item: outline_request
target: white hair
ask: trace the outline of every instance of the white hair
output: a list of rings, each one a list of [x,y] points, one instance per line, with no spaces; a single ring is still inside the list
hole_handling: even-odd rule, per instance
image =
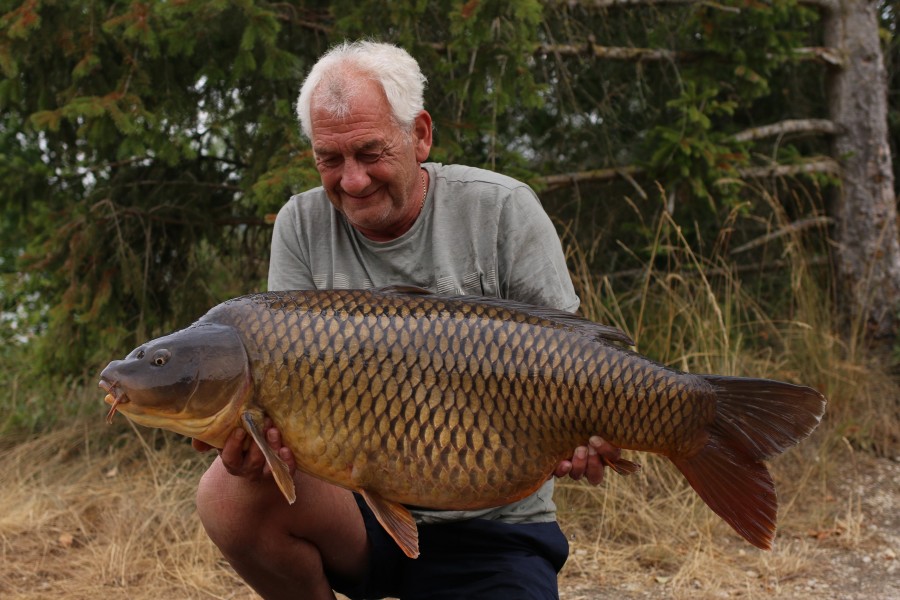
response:
[[[303,83],[297,102],[296,108],[301,128],[307,138],[312,139],[311,104],[314,97],[318,108],[323,108],[338,117],[346,116],[349,104],[366,81],[375,81],[382,87],[390,106],[393,120],[403,129],[411,127],[416,117],[424,108],[423,96],[426,80],[417,62],[407,51],[391,44],[368,41],[345,42],[332,48],[317,61]]]

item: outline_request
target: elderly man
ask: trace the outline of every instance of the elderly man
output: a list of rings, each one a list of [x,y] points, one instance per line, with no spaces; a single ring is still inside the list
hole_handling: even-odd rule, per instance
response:
[[[302,129],[310,139],[323,186],[292,197],[278,214],[273,235],[269,289],[363,288],[406,283],[446,294],[471,294],[500,297],[572,311],[579,306],[555,231],[532,190],[516,180],[480,169],[426,162],[432,143],[432,119],[423,108],[424,77],[411,55],[389,44],[361,42],[337,46],[321,58],[304,81],[297,105]],[[568,545],[555,520],[552,479],[532,495],[510,505],[475,512],[412,510],[419,527],[421,557],[409,560],[382,529],[365,503],[352,493],[294,470],[298,501],[289,506],[264,470],[264,459],[256,446],[243,450],[244,432],[238,428],[202,479],[197,498],[199,513],[207,532],[239,574],[264,598],[334,598],[333,589],[354,598],[557,598],[556,574],[566,560]],[[618,451],[595,437],[588,447],[577,448],[571,461],[560,463],[556,474],[599,483],[603,475],[600,453],[615,457]],[[275,428],[266,430],[269,443],[293,468],[293,460]]]

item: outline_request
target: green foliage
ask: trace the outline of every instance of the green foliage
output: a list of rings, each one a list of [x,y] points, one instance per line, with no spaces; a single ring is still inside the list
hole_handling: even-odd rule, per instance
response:
[[[188,324],[216,301],[264,287],[271,218],[290,195],[320,183],[306,141],[302,139],[292,109],[304,73],[324,50],[341,40],[368,37],[400,44],[418,59],[429,81],[425,102],[436,123],[432,160],[484,166],[532,181],[539,176],[638,165],[645,170],[640,179],[581,184],[542,191],[542,201],[561,223],[571,223],[598,269],[607,271],[665,257],[666,249],[653,246],[654,228],[647,225],[664,209],[702,247],[720,244],[720,230],[733,228],[735,214],[748,214],[749,227],[734,227],[736,237],[757,235],[774,211],[751,186],[737,184],[736,169],[825,153],[827,140],[794,138],[737,143],[733,135],[747,128],[786,119],[824,116],[824,67],[800,58],[796,48],[821,44],[817,12],[793,0],[667,3],[599,8],[593,3],[549,0],[315,0],[288,3],[259,0],[96,1],[0,0],[0,214],[1,314],[24,314],[0,323],[3,340],[30,335],[28,344],[4,344],[4,359],[15,356],[23,377],[92,378],[98,366],[148,337]],[[609,47],[670,52],[664,59],[610,60],[594,53]],[[895,27],[893,3],[886,3],[885,28]],[[810,207],[800,202],[784,210],[801,213]]]
[[[719,191],[726,188],[715,183],[717,178],[733,178],[736,174],[735,166],[747,164],[746,144],[737,144],[731,135],[714,126],[713,119],[734,115],[737,103],[729,100],[719,100],[720,90],[714,87],[698,90],[694,81],[688,81],[681,96],[668,102],[667,107],[673,110],[676,116],[672,122],[661,124],[652,131],[649,137],[649,144],[653,151],[648,162],[655,172],[662,174],[660,179],[676,185],[683,182],[689,189],[689,196],[693,201],[706,199],[714,213],[718,208],[710,186],[714,184]]]
[[[740,186],[720,182],[735,182],[736,168],[750,164],[749,144],[736,141],[732,136],[740,130],[737,114],[754,115],[757,102],[772,94],[772,80],[778,76],[779,70],[796,59],[795,51],[808,39],[808,29],[815,16],[814,12],[798,8],[796,1],[765,3],[734,0],[719,6],[702,6],[692,11],[688,27],[695,32],[684,51],[694,54],[680,68],[681,83],[676,97],[666,102],[666,118],[649,130],[645,147],[646,163],[655,177],[664,182],[678,198],[678,204],[687,205],[690,214],[695,215],[705,200],[713,215],[720,210],[728,211],[742,202]]]
[[[12,182],[0,196],[5,228],[22,232],[15,247],[20,255],[3,257],[36,276],[18,282],[22,293],[39,294],[48,307],[42,325],[46,332],[33,343],[40,364],[62,373],[77,373],[133,346],[139,339],[187,323],[217,301],[215,277],[234,281],[224,268],[233,252],[266,253],[267,240],[245,230],[265,228],[263,216],[276,210],[293,191],[315,181],[290,106],[306,63],[322,50],[318,44],[297,44],[293,21],[284,25],[277,3],[191,0],[183,2],[2,2],[0,109],[4,115],[1,171]],[[243,281],[258,289],[264,274],[264,263],[257,260],[253,270],[242,274]],[[202,285],[192,280],[204,272]]]
[[[521,163],[519,150],[513,146],[518,133],[516,115],[524,109],[540,105],[543,87],[535,82],[531,58],[537,43],[537,35],[542,19],[543,4],[537,0],[518,0],[514,2],[495,0],[394,2],[390,1],[361,2],[355,1],[332,2],[333,14],[340,15],[335,24],[335,37],[353,39],[375,35],[376,39],[400,44],[417,57],[428,80],[427,107],[434,118],[436,141],[432,159],[443,162],[463,161],[468,164],[504,170]]]

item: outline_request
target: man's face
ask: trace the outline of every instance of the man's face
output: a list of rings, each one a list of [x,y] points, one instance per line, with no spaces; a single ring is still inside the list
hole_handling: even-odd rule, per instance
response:
[[[313,148],[317,166],[325,191],[333,205],[344,214],[351,224],[369,238],[379,241],[394,239],[409,229],[419,213],[423,192],[419,163],[425,159],[430,149],[430,117],[423,111],[410,132],[402,130],[392,121],[389,104],[379,86],[371,81],[350,103],[350,111],[346,117],[338,118],[317,107],[314,97],[311,109]],[[427,146],[422,139],[422,120],[427,119]]]

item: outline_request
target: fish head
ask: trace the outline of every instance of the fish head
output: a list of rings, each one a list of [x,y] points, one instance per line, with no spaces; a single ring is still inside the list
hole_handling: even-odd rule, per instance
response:
[[[226,325],[202,323],[151,341],[136,348],[123,359],[113,361],[101,372],[99,385],[107,392],[105,400],[111,407],[106,419],[110,422],[118,410],[134,422],[150,427],[159,427],[198,439],[220,448],[229,434],[239,424],[240,416],[251,390],[249,364],[245,348],[236,330]]]

